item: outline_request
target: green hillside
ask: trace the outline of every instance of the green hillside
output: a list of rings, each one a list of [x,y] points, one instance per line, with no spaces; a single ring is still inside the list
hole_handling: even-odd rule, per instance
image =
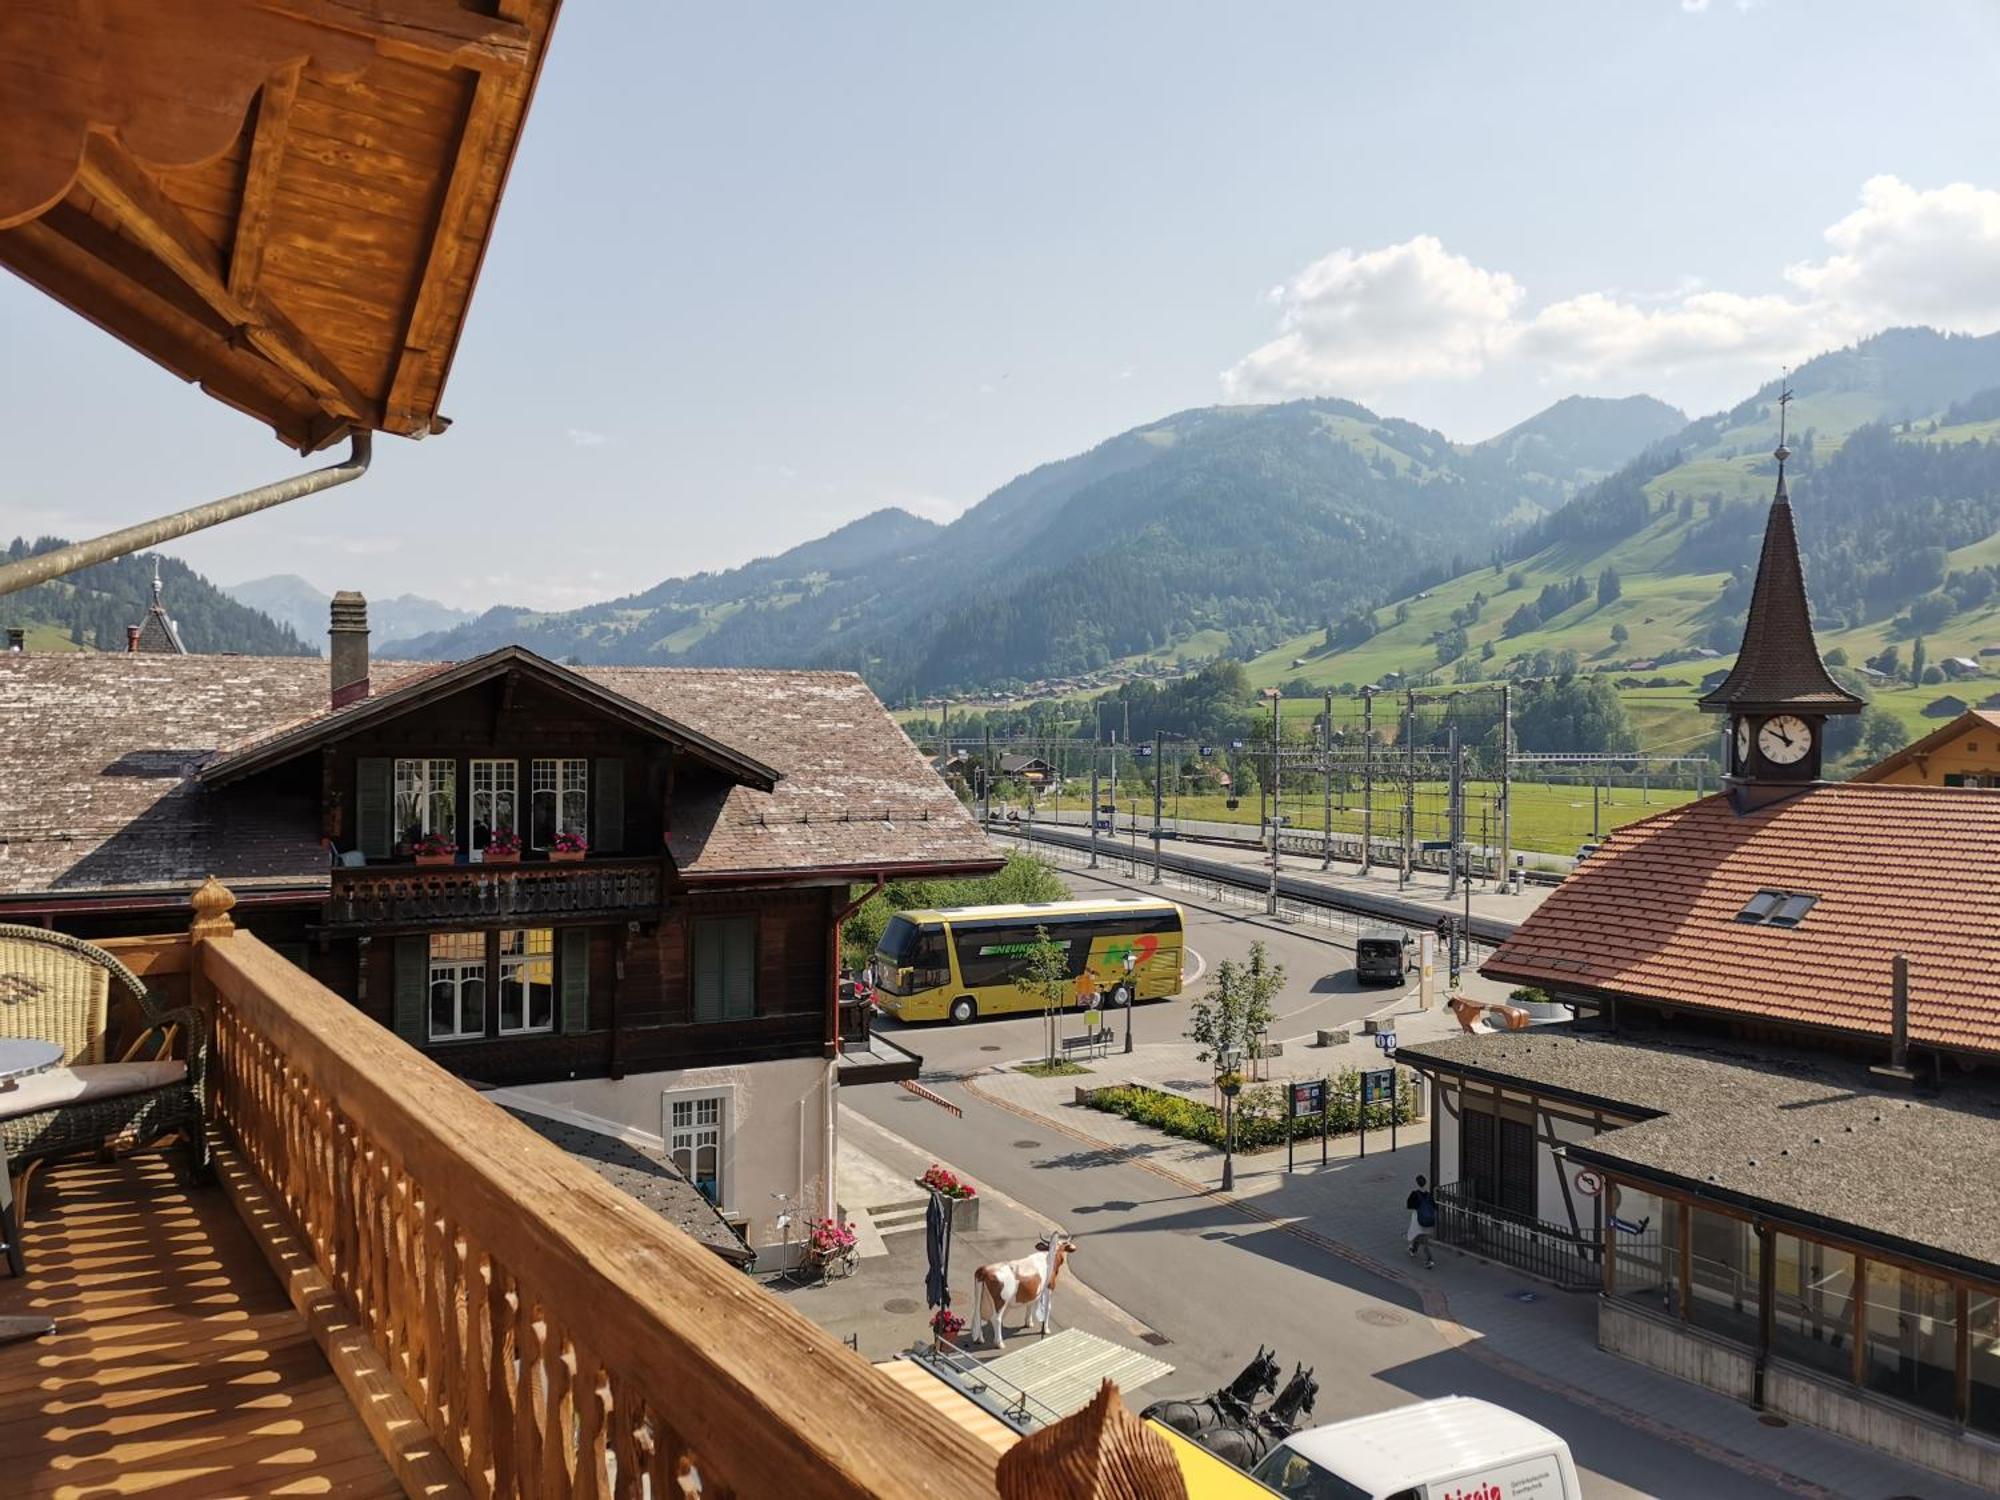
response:
[[[0,598],[0,625],[26,627],[28,650],[126,650],[126,627],[142,623],[152,602],[152,584],[156,566],[162,582],[162,599],[188,651],[199,654],[310,655],[314,651],[286,626],[230,597],[177,559],[143,551],[99,564]],[[30,542],[19,537],[0,550],[0,560],[14,560],[65,545],[61,539],[46,537]]]

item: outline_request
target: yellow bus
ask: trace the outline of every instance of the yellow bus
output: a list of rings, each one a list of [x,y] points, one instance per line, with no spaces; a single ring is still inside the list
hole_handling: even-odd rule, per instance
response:
[[[890,918],[873,958],[878,1003],[888,1013],[908,1022],[948,1019],[960,1024],[984,1016],[1039,1012],[1044,1002],[1018,987],[1039,926],[1067,951],[1072,982],[1088,970],[1106,1006],[1170,997],[1181,992],[1184,916],[1174,903],[1138,898],[910,910]]]

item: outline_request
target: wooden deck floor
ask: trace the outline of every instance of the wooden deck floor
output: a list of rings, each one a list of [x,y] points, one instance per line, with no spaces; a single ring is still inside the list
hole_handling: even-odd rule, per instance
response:
[[[33,1219],[24,1233],[29,1275],[11,1280],[0,1261],[0,1314],[36,1312],[58,1320],[53,1337],[0,1347],[0,1495],[86,1497],[132,1494],[206,1500],[240,1496],[400,1497],[403,1492],[221,1188],[184,1189],[167,1160],[156,1155],[107,1164],[85,1161],[64,1165],[35,1184]]]

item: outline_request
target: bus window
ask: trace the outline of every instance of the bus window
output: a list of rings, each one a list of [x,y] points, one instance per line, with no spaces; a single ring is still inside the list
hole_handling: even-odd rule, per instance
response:
[[[905,916],[896,915],[887,923],[877,949],[877,986],[890,994],[911,994],[938,987],[947,986],[951,983],[943,929],[934,923],[920,927]]]

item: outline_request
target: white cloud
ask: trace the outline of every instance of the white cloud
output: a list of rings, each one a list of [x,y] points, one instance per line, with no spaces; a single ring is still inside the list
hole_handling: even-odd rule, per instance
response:
[[[1747,294],[1713,287],[1690,275],[1663,295],[1594,290],[1522,312],[1526,292],[1506,272],[1481,268],[1427,235],[1367,253],[1343,249],[1307,267],[1273,294],[1281,310],[1278,335],[1224,375],[1224,390],[1232,400],[1323,393],[1379,400],[1385,388],[1421,381],[1469,379],[1498,368],[1541,381],[1619,386],[1694,380],[1723,400],[1735,384],[1889,326],[1922,322],[1949,331],[1985,333],[2000,326],[2000,192],[1960,183],[1925,191],[1886,175],[1864,183],[1858,207],[1825,230],[1827,257],[1784,266],[1782,291]]]
[[[1692,14],[1701,13],[1709,9],[1711,0],[1680,0],[1680,7],[1684,12]]]
[[[1370,252],[1341,249],[1308,266],[1270,294],[1281,310],[1279,336],[1251,353],[1224,375],[1225,390],[1234,400],[1332,390],[1369,390],[1419,379],[1476,375],[1514,332],[1514,314],[1525,292],[1507,273],[1486,270],[1449,251],[1433,235],[1424,235]]]
[[[565,430],[572,445],[579,447],[595,447],[605,445],[609,439],[604,433],[584,428],[570,427]]]

